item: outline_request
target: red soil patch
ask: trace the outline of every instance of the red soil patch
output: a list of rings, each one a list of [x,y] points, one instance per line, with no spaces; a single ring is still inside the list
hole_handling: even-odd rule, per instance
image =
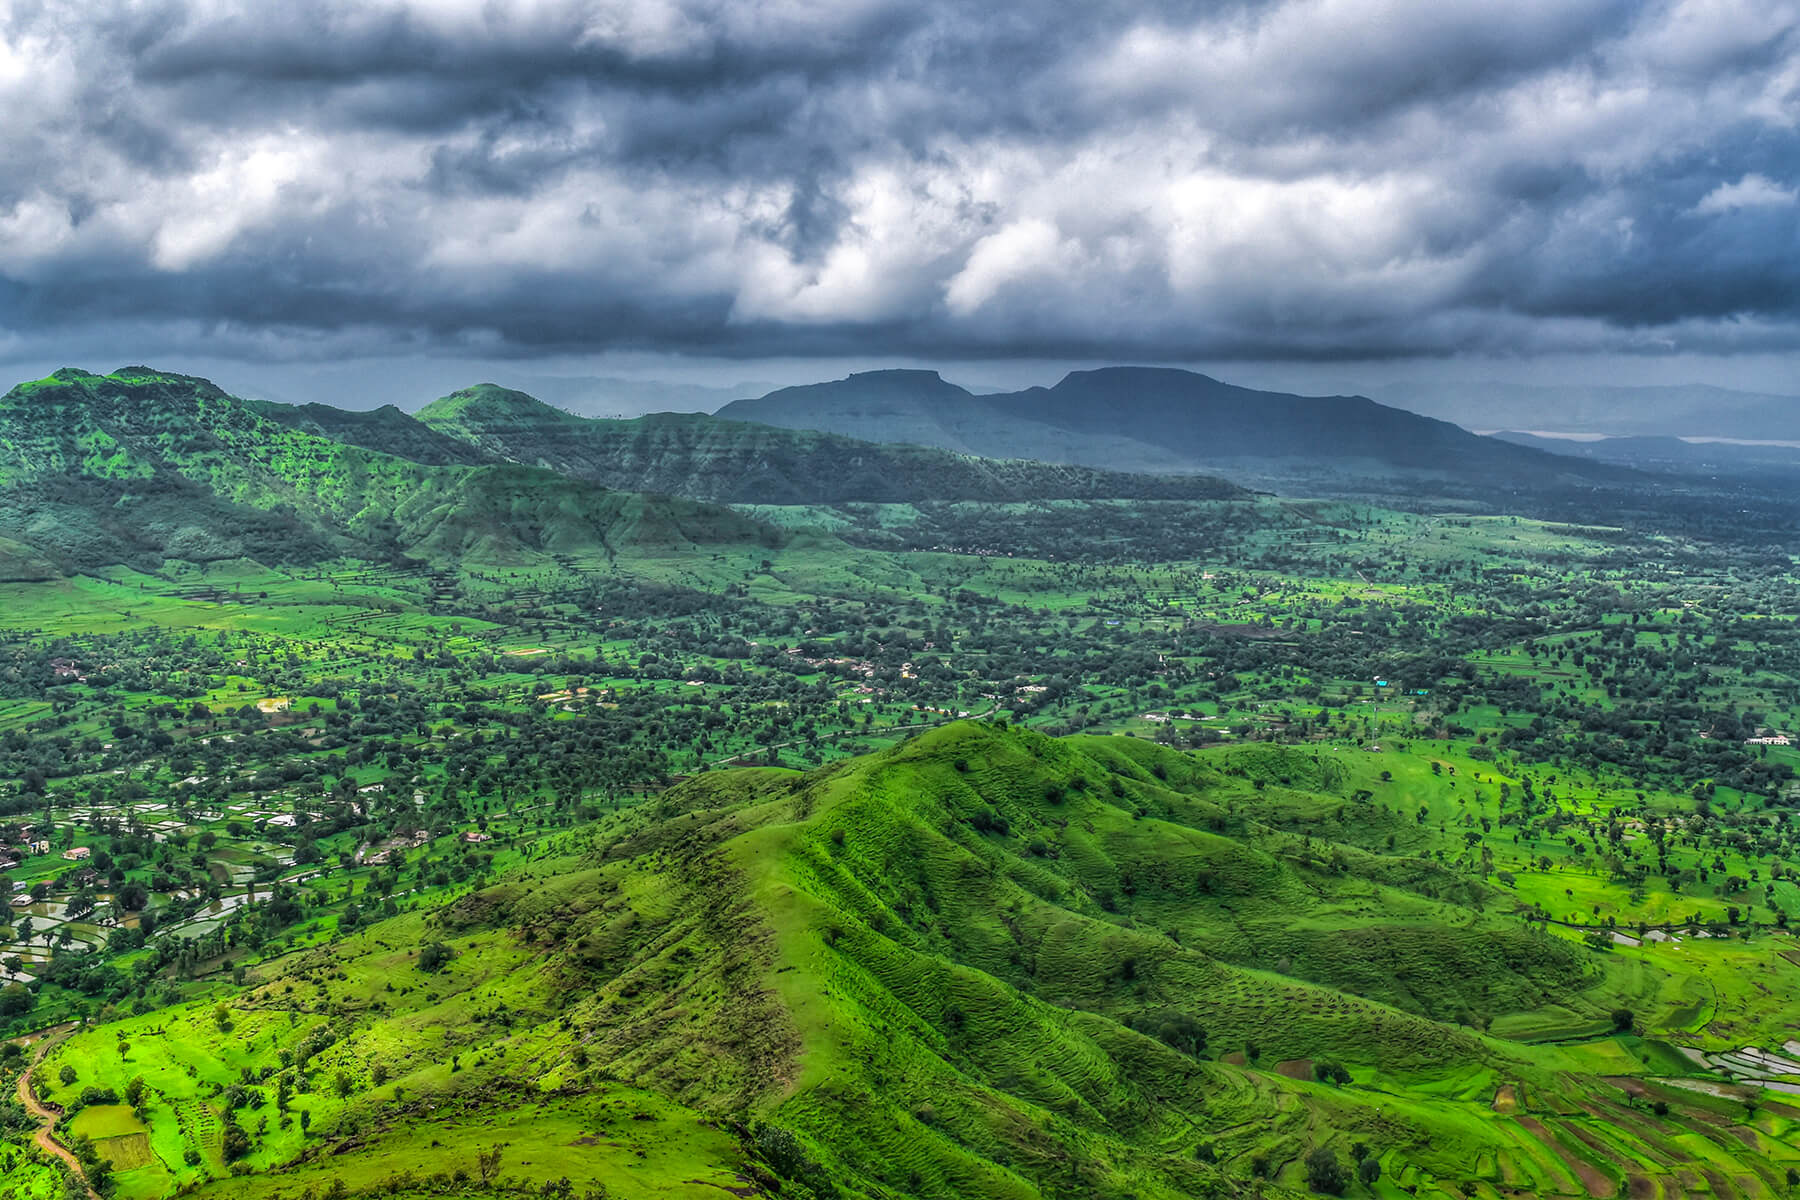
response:
[[[1497,1091],[1492,1103],[1493,1111],[1504,1114],[1516,1114],[1519,1108],[1515,1085],[1508,1084],[1500,1087]]]
[[[1615,1195],[1616,1189],[1612,1181],[1594,1167],[1566,1148],[1554,1137],[1540,1121],[1530,1117],[1519,1117],[1519,1124],[1526,1129],[1547,1149],[1561,1160],[1570,1172],[1577,1176],[1592,1198],[1602,1200]]]
[[[1298,1059],[1279,1062],[1275,1068],[1277,1073],[1288,1078],[1298,1080],[1312,1080],[1314,1076],[1314,1065],[1312,1059]]]
[[[1712,1171],[1703,1170],[1703,1174],[1707,1180],[1715,1196],[1720,1200],[1737,1200],[1739,1193],[1728,1181],[1724,1176]]]

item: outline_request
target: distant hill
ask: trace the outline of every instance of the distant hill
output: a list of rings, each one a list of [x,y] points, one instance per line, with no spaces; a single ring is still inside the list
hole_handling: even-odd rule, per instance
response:
[[[740,397],[762,394],[776,385],[750,382],[724,387],[609,376],[528,376],[512,376],[510,383],[564,410],[585,416],[616,418],[663,412],[710,412]]]
[[[1762,473],[1782,473],[1800,470],[1800,446],[1769,445],[1711,441],[1693,443],[1677,437],[1610,437],[1595,439],[1554,438],[1514,431],[1502,431],[1491,435],[1495,439],[1554,452],[1649,471],[1664,471],[1685,474],[1700,472],[1722,472],[1736,475]]]
[[[1718,437],[1769,441],[1800,440],[1800,397],[1692,384],[1650,387],[1578,385],[1544,386],[1468,382],[1444,384],[1397,384],[1379,389],[1376,394],[1384,403],[1450,420],[1471,428],[1657,437]]]
[[[121,562],[153,568],[166,557],[200,561],[245,557],[271,562],[315,561],[341,555],[381,558],[451,554],[501,562],[540,552],[615,554],[625,549],[660,551],[706,544],[772,543],[779,534],[729,510],[682,499],[640,497],[509,464],[484,465],[466,448],[392,411],[352,415],[311,409],[274,421],[263,406],[232,397],[206,380],[130,366],[105,377],[70,368],[15,387],[0,399],[0,537],[19,544],[8,551],[13,573],[42,574],[47,561],[79,570]],[[324,436],[328,426],[390,444],[402,439],[424,462]]]
[[[656,414],[631,420],[592,420],[562,412],[523,393],[482,384],[442,398],[416,414],[417,422],[438,439],[455,440],[482,455],[552,469],[568,476],[633,491],[669,493],[722,502],[768,504],[834,504],[847,502],[992,501],[1072,499],[1228,499],[1246,494],[1238,487],[1205,475],[1155,476],[1026,461],[986,459],[915,445],[882,445],[824,433],[727,420],[701,414]]]
[[[977,396],[927,371],[880,371],[828,383],[779,390],[759,399],[736,402],[720,410],[719,417],[832,432],[873,441],[910,441],[978,455],[1033,458],[1125,471],[1224,471],[1239,479],[1303,479],[1347,489],[1409,487],[1428,480],[1446,491],[1628,483],[1618,470],[1476,436],[1455,425],[1352,396],[1308,397],[1241,388],[1196,373],[1171,369],[1120,367],[1071,373],[1054,387]]]

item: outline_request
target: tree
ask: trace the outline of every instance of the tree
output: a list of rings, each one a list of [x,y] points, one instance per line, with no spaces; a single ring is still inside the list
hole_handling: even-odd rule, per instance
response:
[[[1313,1191],[1333,1195],[1341,1195],[1349,1181],[1349,1176],[1335,1152],[1328,1147],[1320,1146],[1311,1151],[1305,1161],[1308,1185]]]
[[[1155,1036],[1167,1045],[1183,1053],[1197,1057],[1205,1052],[1207,1041],[1207,1031],[1192,1017],[1184,1013],[1176,1013],[1165,1017],[1157,1024]]]
[[[140,1076],[135,1076],[128,1082],[125,1092],[126,1101],[134,1110],[139,1108],[145,1098],[146,1086],[144,1079]]]
[[[1316,1060],[1314,1067],[1315,1079],[1322,1082],[1345,1084],[1352,1082],[1352,1077],[1347,1069],[1340,1064],[1326,1060]]]
[[[1628,1033],[1632,1031],[1635,1025],[1635,1017],[1633,1011],[1626,1009],[1615,1009],[1611,1015],[1614,1031],[1618,1033]]]
[[[453,952],[443,942],[433,941],[422,947],[419,954],[418,968],[429,973],[435,973],[453,957]]]
[[[252,1149],[248,1134],[238,1122],[235,1115],[228,1112],[225,1119],[222,1136],[222,1156],[227,1163],[238,1161],[248,1155]]]
[[[1359,1180],[1366,1186],[1371,1186],[1381,1177],[1381,1168],[1379,1160],[1373,1157],[1366,1157],[1359,1162],[1356,1173]]]

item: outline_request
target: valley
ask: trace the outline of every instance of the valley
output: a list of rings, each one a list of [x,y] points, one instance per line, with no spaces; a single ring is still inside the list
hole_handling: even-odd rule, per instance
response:
[[[30,1146],[39,1122],[12,1101],[0,1107],[0,1196],[49,1200],[90,1184],[105,1196],[964,1196],[1786,1196],[1800,1177],[1800,849],[1800,615],[1790,554],[1687,506],[1611,523],[1535,517],[1462,500],[1396,508],[1369,497],[1161,492],[1166,476],[1071,475],[947,455],[886,500],[841,493],[646,494],[592,471],[405,418],[270,414],[194,381],[136,368],[111,376],[61,375],[0,402],[9,456],[0,488],[0,879],[0,1082],[12,1097],[26,1071],[87,1183]],[[987,482],[962,500],[929,493],[950,469]],[[739,466],[785,441],[773,431],[749,449],[707,444]],[[68,1030],[38,1064],[28,1034]]]

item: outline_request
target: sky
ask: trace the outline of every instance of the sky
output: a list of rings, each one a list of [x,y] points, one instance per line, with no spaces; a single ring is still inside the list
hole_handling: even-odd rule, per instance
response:
[[[732,385],[831,377],[858,366],[948,364],[965,382],[1012,387],[1097,361],[1183,363],[1260,385],[1342,392],[1386,379],[1489,377],[1700,381],[1800,393],[1800,13],[1782,0],[1507,0],[1277,0],[1219,3],[890,0],[241,0],[0,0],[0,366],[18,377],[68,362],[102,370],[134,360],[355,403],[501,374],[620,374]]]

